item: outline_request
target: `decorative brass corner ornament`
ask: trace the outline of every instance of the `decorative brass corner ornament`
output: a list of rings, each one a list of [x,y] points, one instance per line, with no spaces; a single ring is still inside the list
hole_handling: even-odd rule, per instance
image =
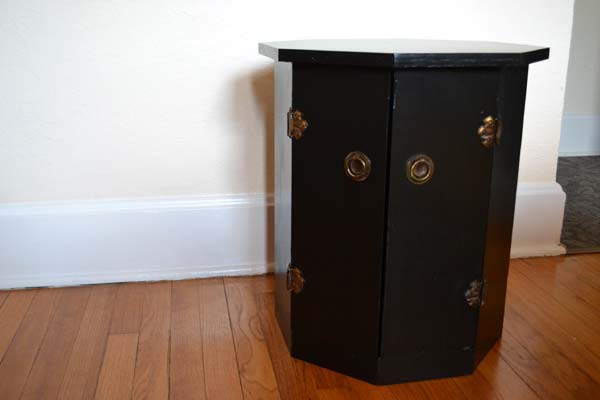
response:
[[[359,151],[353,151],[346,156],[344,162],[344,168],[346,175],[355,181],[361,182],[366,180],[370,174],[371,170],[371,161],[368,156],[363,153]]]
[[[293,293],[297,294],[301,292],[304,286],[305,280],[302,273],[300,269],[292,267],[290,263],[287,272],[287,289]]]
[[[484,298],[484,282],[480,280],[475,280],[470,283],[468,288],[465,293],[465,298],[468,305],[472,308],[476,308],[484,304],[483,296]]]
[[[295,110],[290,109],[287,114],[288,122],[288,137],[293,138],[297,140],[301,138],[304,132],[308,126],[308,122],[304,118],[302,112]]]
[[[491,148],[494,143],[499,143],[501,128],[500,122],[498,119],[491,116],[487,116],[483,121],[479,128],[477,132],[483,146],[487,148]]]

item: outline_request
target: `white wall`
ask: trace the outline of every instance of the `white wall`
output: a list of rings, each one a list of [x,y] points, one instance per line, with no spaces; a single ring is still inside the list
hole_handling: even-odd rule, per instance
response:
[[[563,126],[560,147],[560,153],[565,156],[588,155],[600,155],[600,0],[577,0],[575,5],[570,56],[567,79]]]
[[[600,0],[576,0],[574,9],[572,35],[569,65],[568,70],[564,114],[593,115],[600,115]]]
[[[221,194],[227,195],[272,192],[273,81],[271,60],[257,55],[257,42],[309,38],[403,37],[501,41],[552,47],[550,60],[530,66],[520,178],[520,184],[554,185],[570,38],[573,0],[516,0],[394,1],[372,0],[368,2],[305,0],[301,3],[277,1],[148,0],[144,1],[3,0],[0,4],[0,203],[6,204],[0,218],[24,202],[96,201],[118,198],[126,202],[149,197],[149,205],[163,204],[151,199],[157,196],[199,196]],[[0,273],[15,266],[0,258]],[[202,252],[208,244],[199,236],[197,251]],[[84,267],[64,255],[61,263]],[[89,223],[84,230],[98,230],[98,221]],[[39,243],[33,241],[22,249],[36,249]],[[173,248],[171,268],[179,265]],[[155,229],[161,229],[162,220],[153,221]],[[54,268],[40,261],[39,268]],[[527,246],[538,246],[533,239]]]

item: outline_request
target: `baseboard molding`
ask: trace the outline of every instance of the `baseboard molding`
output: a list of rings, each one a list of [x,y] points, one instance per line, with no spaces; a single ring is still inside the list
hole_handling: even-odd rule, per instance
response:
[[[560,240],[566,196],[561,187],[558,183],[523,183],[518,185],[513,230],[511,252],[511,258],[517,258],[560,255],[565,253],[565,248],[560,244]]]
[[[106,283],[149,281],[174,280],[218,277],[259,275],[268,273],[273,271],[273,263],[257,264],[258,265],[245,264],[229,266],[217,265],[213,266],[199,265],[200,266],[152,269],[130,270],[126,268],[114,270],[110,272],[82,272],[62,274],[45,274],[16,276],[0,279],[0,289],[46,287],[56,287]]]
[[[238,195],[139,199],[37,204],[0,204],[0,289],[48,286],[62,286],[130,281],[147,281],[198,278],[219,276],[260,274],[273,271],[273,199],[271,195],[243,194]],[[518,187],[512,253],[512,257],[522,257],[565,254],[559,243],[565,197],[558,183],[545,184],[523,184]]]
[[[563,118],[559,151],[559,156],[595,156],[600,155],[600,115],[573,115],[565,114]]]
[[[263,274],[272,270],[272,196],[245,194],[237,195],[164,198],[35,204],[0,204],[0,289],[47,286],[62,286],[111,282],[181,279],[233,275]]]

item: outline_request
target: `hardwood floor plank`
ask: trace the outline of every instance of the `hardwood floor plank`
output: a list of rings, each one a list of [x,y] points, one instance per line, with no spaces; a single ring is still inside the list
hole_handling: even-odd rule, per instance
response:
[[[109,327],[117,291],[117,285],[98,285],[92,287],[87,304],[73,348],[59,393],[59,399],[64,400],[81,400],[92,399],[94,396],[103,359]]]
[[[596,291],[600,291],[600,271],[593,257],[589,257],[589,254],[583,254],[579,255],[576,255],[572,257],[562,257],[560,264],[560,268],[564,269],[577,274],[578,278],[593,287]]]
[[[347,381],[347,386],[353,394],[354,398],[358,400],[370,400],[374,399],[383,400],[396,400],[396,394],[384,386],[373,385],[367,382],[362,381],[354,378],[348,377],[344,377]]]
[[[56,310],[56,307],[64,289],[47,289],[37,293],[33,300],[0,364],[0,399],[18,399],[21,394],[49,325]]]
[[[0,309],[0,361],[2,360],[20,324],[37,292],[36,290],[18,290],[10,292]]]
[[[565,334],[574,338],[589,350],[600,358],[600,332],[589,326],[587,321],[583,320],[573,313],[564,305],[556,300],[545,291],[530,282],[528,278],[522,274],[515,268],[511,273],[514,279],[511,279],[511,290],[524,301],[528,303],[531,307],[548,318],[553,320],[561,327]]]
[[[528,316],[522,316],[519,310],[509,301],[505,318],[505,328],[500,349],[501,354],[507,361],[527,382],[542,399],[557,399],[584,398],[592,393],[597,389],[597,385],[592,378],[575,363],[555,341],[547,337],[545,328],[537,324],[535,320]]]
[[[317,366],[308,362],[304,362],[304,366],[306,373],[309,377],[309,381],[314,385],[314,390],[316,397],[320,400],[331,400],[335,399],[350,400],[360,400],[357,393],[353,392],[349,385],[349,382],[345,376],[336,372],[323,368]]]
[[[140,330],[138,350],[135,371],[133,399],[169,399],[169,357],[171,313],[171,282],[148,283],[145,292],[142,321]]]
[[[466,399],[465,394],[461,391],[459,387],[453,379],[449,378],[450,379],[440,379],[424,381],[417,383],[422,387],[429,398],[454,400],[452,399]]]
[[[206,399],[205,386],[202,333],[200,323],[200,306],[196,281],[173,281],[172,286],[171,324],[170,373],[170,396],[171,400],[188,399]]]
[[[208,400],[239,400],[243,399],[242,391],[228,311],[224,285],[222,278],[213,278],[211,279],[202,279],[197,281],[200,310],[200,323],[203,342],[203,350],[206,394]]]
[[[578,295],[557,281],[553,275],[540,273],[540,269],[545,267],[542,265],[531,265],[524,262],[511,264],[511,271],[517,271],[525,276],[529,285],[534,285],[541,289],[565,307],[572,313],[579,317],[582,321],[596,331],[600,330],[600,312]]]
[[[508,400],[512,399],[529,400],[535,400],[540,398],[536,393],[516,372],[504,359],[505,353],[502,354],[498,351],[499,345],[497,344],[484,358],[480,363],[477,369],[485,378],[501,397]]]
[[[473,374],[461,377],[454,378],[453,380],[467,399],[475,400],[494,399],[502,399],[502,395],[498,389],[492,386],[482,373],[477,369]]]
[[[106,349],[98,383],[95,395],[95,400],[126,400],[131,398],[132,391],[138,341],[138,333],[130,333],[128,334],[116,334],[108,336]]]
[[[596,383],[600,383],[600,358],[592,352],[578,340],[575,331],[580,332],[582,326],[568,326],[564,324],[567,323],[559,319],[563,316],[544,312],[542,308],[537,302],[542,300],[537,300],[535,304],[532,303],[526,293],[521,290],[518,286],[514,284],[517,275],[509,275],[509,296],[507,296],[507,302],[513,310],[518,310],[518,315],[521,315],[526,321],[537,329],[541,334],[541,338],[550,343],[557,349],[568,355],[568,359],[570,360],[588,375],[594,379]],[[518,334],[514,336],[519,340],[521,338]],[[522,289],[527,291],[527,288]]]
[[[304,393],[306,399],[315,400],[319,399],[317,392],[317,387],[315,382],[310,372],[308,367],[308,363],[298,359],[293,359],[295,372],[298,378],[302,393]]]
[[[342,374],[310,363],[295,360],[295,364],[296,376],[299,376],[304,382],[303,389],[306,397],[314,397],[320,399],[334,399],[373,400],[371,399],[388,400],[396,400],[397,395],[386,386],[377,386]],[[283,338],[280,333],[282,343]]]
[[[273,276],[264,276],[153,283],[110,285],[0,292],[0,399],[92,399],[148,398],[155,399],[205,398],[218,400],[285,399],[337,400],[464,399],[574,399],[595,398],[600,390],[600,259],[599,254],[511,261],[503,336],[501,340],[484,358],[473,375],[453,378],[395,385],[377,386],[292,358],[288,351],[274,316]]]
[[[64,289],[49,327],[24,389],[21,400],[33,400],[42,399],[49,400],[58,398],[60,386],[65,374],[75,341],[84,314],[91,289],[87,287],[75,287]]]
[[[305,398],[304,387],[300,384],[300,380],[297,374],[294,361],[290,354],[284,339],[280,331],[274,312],[274,299],[272,293],[258,293],[257,298],[261,326],[269,352],[271,362],[276,377],[280,395],[282,400],[292,400]]]
[[[562,376],[574,370],[580,372],[575,366],[566,359],[563,354],[555,349],[550,342],[531,346],[532,342],[536,340],[538,333],[527,325],[525,328],[514,331],[509,328],[504,332],[500,345],[500,352],[501,356],[535,392],[541,399],[567,399],[576,398],[578,389],[581,384],[570,377]],[[525,340],[521,337],[517,338],[513,333],[520,334],[525,332],[530,333],[532,338]],[[584,386],[592,384],[591,379],[583,374],[581,381]],[[516,316],[520,322],[524,323],[520,316]],[[506,321],[510,326],[513,321]],[[584,394],[588,389],[583,389]]]
[[[240,282],[240,278],[225,278],[225,287],[235,346],[244,397],[245,400],[256,399],[280,399],[278,388],[272,365],[262,331],[255,298],[256,291],[245,282]],[[257,282],[253,278],[252,283]]]
[[[400,384],[392,385],[388,386],[388,390],[394,394],[396,400],[403,400],[407,399],[414,400],[426,400],[430,399],[427,393],[420,387],[412,383],[406,383],[404,384]]]
[[[310,363],[303,363],[305,372],[309,376],[305,385],[308,398],[312,392],[314,397],[321,400],[330,399],[363,400],[397,400],[397,392],[392,391],[389,386],[377,386],[342,374],[331,370],[326,369]],[[311,385],[311,390],[307,389]]]
[[[348,386],[348,381],[346,378],[346,376],[332,370],[320,367],[314,364],[306,362],[306,368],[312,375],[317,389],[339,388]]]
[[[225,284],[235,284],[244,289],[248,291],[256,294],[265,293],[274,293],[274,278],[273,274],[268,274],[266,275],[260,275],[231,277],[227,277],[223,278]]]
[[[0,290],[0,308],[1,308],[5,300],[8,296],[10,292],[11,291],[5,290]]]
[[[134,333],[139,333],[142,317],[144,298],[146,283],[142,282],[137,283],[126,283],[118,285],[118,290],[115,302],[119,307],[114,307],[109,334]]]
[[[577,274],[577,268],[569,268],[569,264],[564,261],[560,256],[556,258],[560,260],[553,260],[549,258],[539,259],[525,259],[520,261],[528,265],[536,268],[536,274],[538,274],[546,279],[552,279],[559,284],[564,286],[598,312],[600,312],[600,292],[591,286]]]
[[[584,262],[592,269],[597,277],[600,272],[600,253],[590,253],[588,254],[581,254],[569,256],[569,258],[573,257],[573,259]]]

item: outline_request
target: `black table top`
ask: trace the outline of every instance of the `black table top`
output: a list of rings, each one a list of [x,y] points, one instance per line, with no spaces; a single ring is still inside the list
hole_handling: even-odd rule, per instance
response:
[[[424,67],[523,66],[535,62],[547,59],[549,55],[549,48],[534,46],[492,42],[435,40],[383,39],[321,39],[317,40],[305,40],[259,43],[259,53],[277,61],[322,64],[354,65],[401,68]]]

